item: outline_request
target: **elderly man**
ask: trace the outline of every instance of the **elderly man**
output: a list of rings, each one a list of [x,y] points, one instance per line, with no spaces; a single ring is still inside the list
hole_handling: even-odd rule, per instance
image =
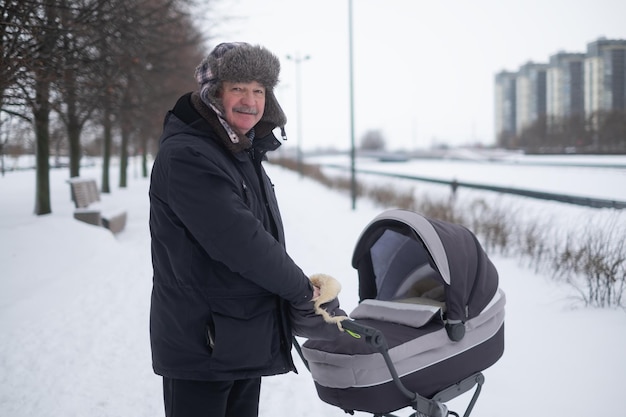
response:
[[[340,326],[333,324],[344,318],[336,297],[339,290],[337,282],[327,276],[316,276],[310,280],[288,255],[284,245],[284,231],[273,186],[262,165],[266,153],[281,145],[272,132],[277,127],[284,133],[286,118],[272,91],[278,82],[280,67],[277,57],[264,48],[243,43],[219,44],[196,69],[199,90],[181,97],[166,117],[159,150],[152,170],[150,190],[150,228],[152,240],[153,284],[150,318],[151,345],[154,371],[163,377],[165,413],[168,417],[222,416],[257,417],[261,377],[295,370],[291,355],[291,334],[328,339],[340,336]],[[319,305],[330,300],[323,310]]]

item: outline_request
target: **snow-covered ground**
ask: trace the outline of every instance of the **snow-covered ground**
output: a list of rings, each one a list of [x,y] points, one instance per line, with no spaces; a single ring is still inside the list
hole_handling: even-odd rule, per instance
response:
[[[151,269],[149,247],[147,181],[131,173],[129,188],[103,196],[105,205],[126,207],[129,217],[126,229],[115,238],[107,230],[74,221],[66,169],[51,171],[52,215],[34,216],[34,171],[10,172],[0,179],[0,415],[15,417],[79,416],[144,417],[163,415],[160,378],[152,373],[148,335],[148,315],[151,286]],[[492,256],[501,276],[501,286],[507,294],[506,345],[503,358],[484,372],[487,381],[472,415],[485,417],[570,416],[620,416],[625,414],[623,379],[626,373],[626,313],[620,309],[586,309],[572,301],[572,290],[518,265],[516,260]],[[294,173],[269,164],[268,171],[275,184],[284,217],[289,252],[307,273],[323,272],[336,276],[342,283],[341,304],[348,312],[357,305],[357,273],[349,266],[353,248],[362,229],[382,210],[361,199],[353,212],[348,195],[332,191]],[[313,380],[293,351],[300,373],[264,378],[260,415],[274,417],[345,416],[343,411],[320,401],[316,394]],[[448,404],[453,410],[462,411],[467,403],[467,393]],[[83,168],[81,176],[101,178],[98,167]],[[558,215],[564,206],[552,204],[542,208]],[[407,416],[409,409],[397,414]]]

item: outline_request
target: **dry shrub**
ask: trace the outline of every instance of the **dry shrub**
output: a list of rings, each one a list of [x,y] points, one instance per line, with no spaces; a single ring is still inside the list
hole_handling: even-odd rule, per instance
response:
[[[439,219],[445,221],[464,224],[465,220],[458,215],[456,207],[453,201],[446,199],[434,199],[422,193],[417,200],[417,211],[425,216]]]
[[[379,186],[373,186],[367,187],[365,194],[378,205],[389,207],[393,207],[411,210],[415,210],[414,190],[412,189],[405,191],[399,191],[390,185]]]
[[[624,306],[623,294],[626,289],[626,248],[623,237],[626,230],[613,221],[601,228],[590,225],[586,228],[582,238],[580,233],[570,233],[559,246],[559,242],[555,243],[557,248],[553,260],[553,278],[563,280],[574,287],[585,304],[598,307],[613,306]]]
[[[511,247],[512,242],[514,242],[513,236],[516,234],[514,218],[514,212],[509,208],[488,204],[484,199],[475,199],[470,204],[463,222],[466,226],[480,237],[487,251],[494,251],[498,250],[503,254],[507,254]]]
[[[533,268],[535,272],[539,272],[543,268],[551,261],[554,251],[554,245],[550,244],[552,239],[555,235],[552,227],[548,223],[535,221],[527,224],[522,228],[521,232],[517,234],[517,239],[516,246],[519,252],[521,258],[528,261],[528,266]]]

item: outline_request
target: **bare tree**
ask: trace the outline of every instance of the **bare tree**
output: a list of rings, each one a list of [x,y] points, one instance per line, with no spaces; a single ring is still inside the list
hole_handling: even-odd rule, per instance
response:
[[[193,75],[195,67],[205,56],[204,41],[201,34],[192,23],[190,15],[183,14],[178,22],[172,24],[167,31],[168,35],[166,40],[154,40],[162,47],[151,52],[145,56],[146,64],[148,70],[141,79],[141,87],[143,91],[140,111],[136,120],[137,125],[136,136],[136,146],[142,154],[142,174],[147,177],[147,157],[149,153],[156,152],[158,145],[157,141],[161,133],[163,118],[167,110],[171,109],[177,99],[182,94],[198,87]]]
[[[85,124],[91,117],[98,103],[98,88],[100,81],[95,60],[96,44],[101,36],[95,20],[96,12],[105,2],[101,0],[87,0],[79,1],[59,0],[60,15],[61,23],[64,29],[59,40],[61,71],[55,82],[54,86],[58,94],[53,104],[54,109],[61,119],[66,127],[69,151],[70,165],[70,177],[75,177],[80,175],[81,141],[81,133]]]
[[[624,152],[626,149],[626,110],[610,110],[606,111],[599,111],[594,114],[595,121],[592,125],[594,128],[594,138],[596,139],[594,143],[595,150],[599,152]]]
[[[523,129],[519,137],[519,146],[524,149],[530,152],[539,152],[541,148],[546,145],[547,129],[547,119],[545,116],[541,116],[530,125]]]
[[[363,136],[361,142],[361,150],[384,150],[386,145],[384,136],[380,130],[368,130]]]
[[[65,29],[61,17],[62,8],[57,0],[32,1],[20,0],[5,2],[4,18],[11,19],[5,23],[10,30],[3,32],[3,45],[9,44],[11,40],[17,40],[10,44],[15,46],[15,52],[10,48],[3,50],[3,59],[7,59],[7,68],[12,69],[2,91],[2,111],[13,113],[31,121],[34,129],[36,145],[36,178],[35,215],[47,214],[51,212],[49,185],[49,174],[50,118],[54,93],[53,85],[61,72],[62,65],[58,45]]]
[[[175,2],[164,0],[145,0],[137,10],[131,27],[124,31],[124,36],[135,38],[132,43],[136,47],[126,50],[122,74],[124,93],[121,97],[119,118],[117,118],[121,134],[120,153],[120,187],[126,187],[129,149],[132,142],[138,142],[133,145],[134,150],[148,151],[145,142],[151,133],[153,137],[158,137],[158,130],[154,129],[155,124],[160,130],[162,117],[181,93],[195,84],[193,80],[193,69],[202,57],[202,36],[193,23],[189,14],[184,12],[186,2]],[[147,176],[147,167],[144,159],[142,172]]]

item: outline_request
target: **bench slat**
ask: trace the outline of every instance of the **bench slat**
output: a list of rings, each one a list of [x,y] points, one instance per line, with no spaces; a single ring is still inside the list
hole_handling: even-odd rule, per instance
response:
[[[95,180],[83,180],[73,179],[70,183],[72,191],[72,197],[74,201],[76,208],[86,208],[91,204],[100,201],[99,194]]]

